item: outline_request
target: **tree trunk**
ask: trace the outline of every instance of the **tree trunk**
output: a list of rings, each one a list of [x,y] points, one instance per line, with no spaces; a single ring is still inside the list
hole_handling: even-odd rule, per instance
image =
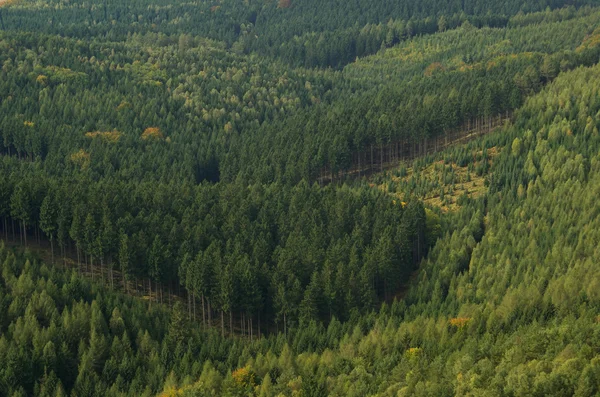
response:
[[[203,329],[206,330],[206,322],[205,309],[205,305],[204,294],[201,295],[202,313],[202,319]]]
[[[103,258],[104,260],[103,255],[100,257],[101,268],[100,266],[101,270],[101,278],[103,284],[104,282],[104,273]]]
[[[187,295],[188,307],[188,317],[191,322],[192,317],[191,312],[191,295],[188,291]]]
[[[221,310],[221,325],[222,337],[224,337],[224,312],[225,311]]]
[[[77,253],[78,269],[78,274],[81,275],[81,269],[80,252],[79,245],[77,245],[76,249]]]

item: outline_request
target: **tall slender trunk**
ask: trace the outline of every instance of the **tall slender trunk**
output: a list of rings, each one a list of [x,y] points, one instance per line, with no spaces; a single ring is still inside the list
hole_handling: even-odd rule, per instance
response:
[[[51,250],[52,264],[54,264],[54,255],[53,240],[54,239],[50,238]]]
[[[224,337],[224,312],[221,308],[221,325],[222,337]]]
[[[233,316],[232,311],[230,308],[229,315],[230,334],[233,335]]]
[[[187,295],[188,307],[188,317],[191,322],[192,317],[191,312],[191,295],[188,291]]]
[[[207,302],[208,316],[208,326],[211,327],[212,325],[212,310],[211,306],[210,299],[207,298]]]
[[[100,256],[100,261],[101,267],[100,265],[101,271],[101,279],[103,284],[104,282],[104,271],[103,260],[103,256],[104,255]]]
[[[206,327],[206,322],[205,309],[205,305],[204,294],[201,295],[202,313],[202,320],[203,328],[205,331]]]
[[[78,270],[78,274],[81,275],[81,269],[80,252],[79,245],[77,245],[76,248],[77,254]]]

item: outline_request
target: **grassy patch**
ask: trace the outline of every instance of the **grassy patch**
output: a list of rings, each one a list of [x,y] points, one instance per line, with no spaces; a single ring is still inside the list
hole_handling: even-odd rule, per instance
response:
[[[387,192],[399,200],[405,200],[408,195],[416,196],[422,199],[426,205],[440,208],[443,212],[456,211],[460,206],[464,198],[478,198],[487,192],[486,175],[485,170],[489,168],[493,160],[499,153],[497,147],[487,149],[485,155],[482,150],[473,152],[473,160],[462,166],[453,161],[449,161],[441,159],[424,165],[417,165],[407,168],[403,165],[396,169],[386,173],[383,178],[379,176],[373,179],[372,186]]]

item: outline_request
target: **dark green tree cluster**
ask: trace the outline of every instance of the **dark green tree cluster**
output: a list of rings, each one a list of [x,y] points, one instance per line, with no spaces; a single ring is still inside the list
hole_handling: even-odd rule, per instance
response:
[[[229,315],[228,328],[232,332],[233,316],[249,333],[262,325],[281,324],[285,331],[290,322],[317,320],[328,321],[333,317],[345,319],[354,311],[369,311],[379,299],[390,298],[426,251],[424,212],[419,202],[412,201],[405,205],[396,204],[383,193],[364,186],[359,189],[310,186],[304,183],[290,190],[281,185],[203,184],[199,186],[151,183],[133,184],[80,180],[75,191],[71,182],[55,182],[52,177],[33,174],[23,179],[22,172],[14,172],[13,165],[5,169],[1,187],[4,192],[12,191],[9,199],[10,207],[4,215],[3,233],[18,236],[26,246],[28,234],[39,239],[40,229],[51,242],[53,255],[55,240],[62,256],[67,255],[70,246],[75,249],[80,269],[94,266],[119,269],[124,287],[129,276],[149,278],[149,289],[181,283],[190,295],[188,311],[210,324],[213,313],[221,313],[221,328],[224,333],[224,314]],[[202,302],[196,314],[196,301]]]

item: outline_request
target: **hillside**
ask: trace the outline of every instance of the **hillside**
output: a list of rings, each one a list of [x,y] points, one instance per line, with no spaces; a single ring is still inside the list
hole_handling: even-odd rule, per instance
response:
[[[596,202],[600,148],[600,10],[596,2],[532,1],[317,1],[47,0],[18,0],[0,8],[0,296],[0,395],[15,396],[327,396],[469,395],[478,396],[593,396],[600,393],[600,275],[596,265],[600,228]]]

